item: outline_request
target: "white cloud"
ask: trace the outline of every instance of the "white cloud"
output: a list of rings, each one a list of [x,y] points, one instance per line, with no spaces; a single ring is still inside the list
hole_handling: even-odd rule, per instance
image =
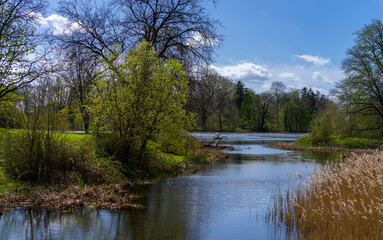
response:
[[[240,80],[244,82],[262,82],[270,78],[271,76],[267,69],[259,65],[257,65],[253,63],[243,63],[233,66],[218,67],[218,66],[211,65],[212,70],[213,69],[223,76],[230,78],[233,80],[238,81]]]
[[[306,61],[307,62],[312,63],[317,66],[321,66],[330,63],[330,58],[325,59],[321,57],[317,56],[307,55],[298,55],[297,57],[302,59]]]
[[[278,76],[283,79],[294,79],[298,77],[294,74],[295,73],[290,72],[285,72],[278,75]]]
[[[330,84],[335,84],[334,79],[331,79],[327,76],[323,76],[320,72],[316,71],[312,73],[312,79],[318,81]]]
[[[78,31],[81,31],[81,27],[78,23],[68,19],[62,16],[57,14],[53,14],[49,16],[46,18],[43,17],[41,13],[37,13],[31,12],[33,13],[29,13],[29,15],[33,16],[35,24],[39,26],[49,27],[53,30],[53,34],[56,35],[67,34],[71,34]]]
[[[223,76],[230,78],[235,81],[240,80],[244,82],[246,87],[250,88],[259,93],[269,90],[272,82],[277,81],[283,82],[288,89],[297,89],[299,90],[305,87],[311,88],[318,90],[322,93],[328,94],[332,88],[334,88],[336,82],[337,82],[344,78],[344,74],[339,68],[331,66],[319,66],[314,64],[309,66],[301,65],[288,65],[268,66],[260,64],[255,64],[251,62],[241,63],[241,64],[219,67],[213,65],[210,67]]]
[[[214,46],[218,45],[219,41],[219,38],[214,38],[206,36],[203,35],[198,32],[193,32],[191,36],[187,39],[187,43],[186,44],[193,47],[202,46]]]

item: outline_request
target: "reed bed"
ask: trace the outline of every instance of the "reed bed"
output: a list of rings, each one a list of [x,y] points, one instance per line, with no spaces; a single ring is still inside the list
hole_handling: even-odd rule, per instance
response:
[[[274,226],[281,224],[286,230],[286,238],[303,239],[383,239],[383,151],[376,151],[371,154],[354,154],[350,156],[343,161],[332,166],[328,165],[314,170],[309,176],[307,182],[302,180],[298,172],[297,174],[300,179],[297,187],[292,191],[288,191],[281,193],[275,198],[271,216]]]

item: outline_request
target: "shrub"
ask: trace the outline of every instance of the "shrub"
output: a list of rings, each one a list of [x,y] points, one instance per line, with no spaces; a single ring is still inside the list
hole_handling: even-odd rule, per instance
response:
[[[46,185],[85,183],[100,183],[108,181],[108,169],[105,165],[97,163],[95,151],[95,144],[93,138],[85,138],[81,140],[74,140],[69,138],[64,134],[33,130],[21,130],[16,132],[9,132],[4,135],[1,142],[2,156],[4,163],[5,171],[10,177],[34,183]]]

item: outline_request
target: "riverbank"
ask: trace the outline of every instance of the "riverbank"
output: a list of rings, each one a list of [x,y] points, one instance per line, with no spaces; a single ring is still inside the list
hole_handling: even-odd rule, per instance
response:
[[[144,208],[145,206],[136,203],[141,196],[137,193],[131,190],[140,185],[154,183],[172,177],[184,174],[192,174],[198,172],[201,164],[222,159],[227,158],[228,154],[221,152],[224,149],[229,151],[230,147],[204,147],[201,145],[193,148],[189,155],[180,156],[159,152],[156,153],[162,161],[155,161],[156,165],[151,164],[151,171],[156,171],[156,177],[152,178],[140,178],[131,180],[127,179],[121,174],[124,169],[119,169],[119,166],[105,166],[113,163],[111,161],[101,162],[97,158],[84,169],[91,172],[84,174],[98,176],[100,172],[111,176],[103,176],[107,181],[100,184],[90,182],[84,184],[81,179],[77,182],[62,185],[53,185],[30,183],[12,178],[6,174],[5,167],[2,159],[0,162],[0,213],[6,210],[18,208],[32,208],[45,209],[65,212],[70,211],[76,211],[83,208],[112,209]],[[90,135],[84,134],[68,134],[71,141],[75,142],[89,140]],[[76,172],[68,172],[75,180]]]
[[[377,150],[371,149],[354,149],[339,147],[335,147],[315,146],[308,146],[296,145],[295,142],[280,142],[276,143],[270,144],[270,147],[276,148],[284,150],[303,151],[308,151],[329,152],[333,152],[352,153],[361,154],[372,153],[376,151]]]

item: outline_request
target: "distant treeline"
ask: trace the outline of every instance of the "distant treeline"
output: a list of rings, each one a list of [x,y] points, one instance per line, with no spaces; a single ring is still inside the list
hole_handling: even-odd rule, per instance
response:
[[[190,98],[187,106],[188,110],[196,114],[197,120],[197,124],[194,130],[203,131],[273,131],[305,132],[310,130],[311,122],[318,113],[322,112],[330,101],[328,97],[321,93],[310,88],[304,88],[300,90],[293,90],[287,91],[285,85],[281,82],[273,82],[269,90],[262,93],[257,93],[251,89],[247,88],[242,81],[234,83],[228,79],[221,76],[211,70],[207,69],[200,73],[197,80],[191,81],[191,89]]]

